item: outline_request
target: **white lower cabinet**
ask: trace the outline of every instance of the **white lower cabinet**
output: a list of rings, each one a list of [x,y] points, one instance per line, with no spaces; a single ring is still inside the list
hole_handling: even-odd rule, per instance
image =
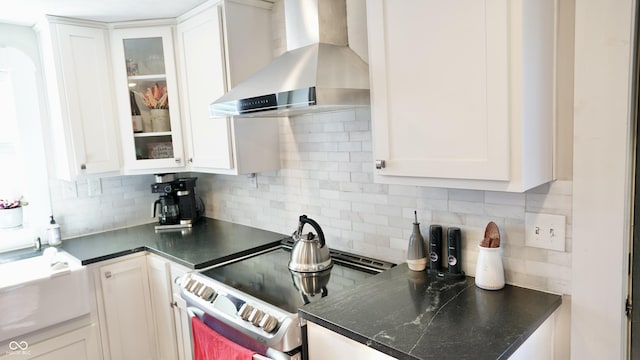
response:
[[[191,270],[185,267],[155,255],[147,255],[147,261],[152,299],[152,306],[156,323],[156,336],[158,347],[158,359],[178,360],[189,360],[193,358],[191,345],[190,318],[186,309],[186,303],[180,296],[180,288],[178,281],[182,275]]]
[[[191,338],[191,317],[187,310],[187,305],[185,300],[180,297],[180,287],[177,281],[182,275],[189,271],[189,269],[179,265],[171,263],[171,272],[173,299],[173,313],[176,330],[178,350],[178,360],[189,360],[193,359],[193,354]]]
[[[178,351],[177,340],[172,308],[172,296],[170,266],[169,262],[159,257],[152,255],[147,255],[147,261],[148,271],[151,294],[151,303],[156,323],[156,341],[158,348],[158,359],[162,359],[171,360],[178,359]]]
[[[34,344],[24,341],[17,342],[17,345],[10,345],[8,351],[0,354],[0,358],[38,359],[39,360],[91,360],[100,359],[96,325],[89,325],[48,339]]]
[[[147,269],[146,257],[141,253],[126,258],[98,264],[94,272],[102,336],[101,337],[105,359],[119,360],[134,359],[138,360],[145,359],[153,360],[158,359],[156,344],[156,336],[154,316],[151,300],[151,294]]]
[[[554,332],[556,325],[556,320],[557,312],[556,312],[541,324],[536,331],[508,358],[511,360],[526,360],[530,359],[547,360],[555,359]]]
[[[326,359],[339,360],[364,359],[383,360],[394,359],[394,358],[312,322],[307,321],[307,336],[309,356],[309,360],[317,360]],[[512,360],[526,360],[530,359],[543,360],[550,360],[555,359],[554,329],[556,328],[556,323],[557,311],[541,324],[509,358]]]
[[[179,287],[175,281],[190,269],[153,254],[138,253],[122,259],[109,260],[96,265],[93,272],[96,285],[104,358],[113,360],[130,359],[147,359],[160,360],[191,359],[190,320],[186,312],[186,306],[178,307],[174,297],[180,302]]]
[[[347,360],[357,359],[384,360],[394,359],[394,358],[341,335],[312,322],[307,322],[307,338],[308,344],[309,360],[318,360],[327,359],[338,360],[342,359]]]

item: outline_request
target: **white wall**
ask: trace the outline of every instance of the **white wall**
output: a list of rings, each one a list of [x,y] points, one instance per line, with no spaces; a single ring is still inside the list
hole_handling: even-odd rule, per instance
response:
[[[626,357],[626,321],[623,310],[627,289],[627,261],[630,221],[631,138],[630,103],[631,66],[634,11],[634,0],[601,1],[577,1],[576,6],[574,140],[574,181],[573,196],[574,232],[573,253],[572,332],[571,353],[573,359],[622,359]]]

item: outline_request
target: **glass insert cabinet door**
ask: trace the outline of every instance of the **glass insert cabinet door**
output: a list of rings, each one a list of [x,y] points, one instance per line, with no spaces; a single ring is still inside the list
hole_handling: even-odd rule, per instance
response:
[[[123,144],[123,154],[125,167],[131,169],[157,169],[167,167],[182,167],[182,148],[179,117],[177,85],[175,73],[175,64],[172,45],[172,29],[168,27],[152,28],[116,29],[114,39],[118,54],[114,54],[116,69],[116,76],[121,80],[117,88]]]

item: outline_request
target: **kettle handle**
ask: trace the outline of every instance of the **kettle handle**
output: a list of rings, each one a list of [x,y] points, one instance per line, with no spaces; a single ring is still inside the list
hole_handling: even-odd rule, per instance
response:
[[[306,222],[307,223],[310,224],[316,231],[318,235],[320,244],[320,247],[324,247],[326,243],[325,244],[325,239],[324,234],[318,223],[312,219],[307,217],[306,215],[301,215],[299,219],[300,225],[299,223],[298,233],[301,237],[302,233],[302,228]]]

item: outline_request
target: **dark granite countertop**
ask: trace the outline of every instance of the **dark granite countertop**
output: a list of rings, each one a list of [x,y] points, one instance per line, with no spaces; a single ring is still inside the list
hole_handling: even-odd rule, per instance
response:
[[[422,272],[411,272],[405,263],[390,270],[370,278],[353,288],[318,302],[307,305],[299,310],[300,315],[306,319],[391,356],[401,359],[506,359],[558,308],[562,301],[561,296],[508,285],[503,290],[489,291],[476,288],[473,276],[460,280],[446,279]]]
[[[85,265],[141,251],[148,251],[162,256],[177,263],[193,269],[201,269],[261,250],[276,246],[286,235],[224,221],[206,218],[201,218],[191,229],[155,231],[154,227],[156,223],[147,224],[69,239],[63,240],[61,248],[81,261]]]

